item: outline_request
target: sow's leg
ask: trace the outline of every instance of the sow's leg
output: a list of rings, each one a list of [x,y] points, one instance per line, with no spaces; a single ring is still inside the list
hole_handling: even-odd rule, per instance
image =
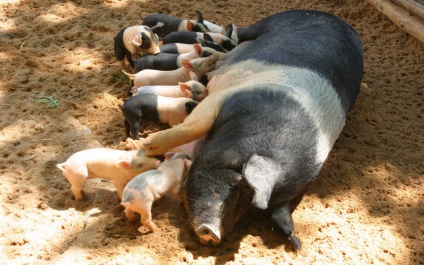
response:
[[[304,193],[301,193],[301,194],[294,198],[290,201],[290,208],[292,214],[293,212],[299,204],[301,201],[304,195]]]
[[[289,237],[289,239],[295,247],[297,250],[301,250],[301,244],[299,240],[295,235],[293,223],[291,215],[290,206],[289,204],[285,204],[274,210],[272,214],[272,220],[282,231],[285,235]]]

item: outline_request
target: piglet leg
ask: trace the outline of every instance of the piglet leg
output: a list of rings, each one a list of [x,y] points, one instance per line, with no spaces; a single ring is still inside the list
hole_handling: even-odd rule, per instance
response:
[[[75,198],[75,200],[84,200],[84,198],[82,190],[82,186],[72,185],[71,188],[71,190]]]
[[[127,208],[126,208],[124,212],[126,217],[129,219],[127,220],[134,221],[135,221],[136,217],[134,212],[131,210]]]
[[[113,182],[117,190],[117,193],[120,200],[122,200],[122,196],[124,188],[127,183],[126,181],[122,181],[121,179],[115,179]]]
[[[142,212],[140,212],[141,218],[141,223],[145,226],[152,232],[154,232],[159,230],[157,226],[152,222],[152,218],[151,209],[152,204],[149,204],[144,207],[144,211]],[[140,231],[141,230],[141,226],[138,230]]]
[[[75,200],[84,200],[82,189],[87,179],[89,173],[86,167],[79,167],[75,166],[75,168],[71,166],[69,167],[71,168],[67,168],[67,172],[65,173],[66,177],[71,185],[71,190],[75,198]]]
[[[139,138],[140,123],[141,122],[138,121],[134,122],[131,126],[131,134],[133,139],[138,140]]]
[[[126,137],[129,138],[131,137],[130,131],[130,127],[131,128],[129,123],[127,123],[129,122],[125,120],[124,122],[124,126]]]

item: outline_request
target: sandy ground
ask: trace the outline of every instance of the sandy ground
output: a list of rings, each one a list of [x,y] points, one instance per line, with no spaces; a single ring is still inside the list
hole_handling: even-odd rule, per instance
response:
[[[388,264],[424,264],[424,202],[423,198],[424,156],[424,46],[401,30],[366,3],[358,0],[284,1],[267,0],[257,1],[231,0],[183,1],[81,0],[2,0],[0,4],[0,177],[0,263],[7,264]],[[113,51],[113,37],[122,27],[138,24],[141,16],[156,12],[195,19],[195,10],[202,10],[205,19],[225,25],[231,21],[240,26],[246,26],[268,15],[287,9],[315,9],[330,12],[344,19],[357,30],[364,44],[365,56],[365,71],[360,94],[344,128],[318,179],[294,213],[295,227],[303,245],[302,251],[296,253],[287,248],[287,242],[269,221],[257,216],[246,217],[218,248],[202,247],[187,224],[185,211],[173,197],[166,197],[153,206],[154,221],[161,230],[155,233],[138,232],[139,223],[125,220],[113,183],[99,179],[90,180],[85,187],[89,200],[81,202],[73,201],[68,182],[55,165],[66,160],[73,152],[98,146],[124,149],[123,116],[118,108],[129,85],[120,77]],[[165,127],[145,122],[144,135]],[[59,106],[49,108],[49,104],[38,101],[47,97]]]

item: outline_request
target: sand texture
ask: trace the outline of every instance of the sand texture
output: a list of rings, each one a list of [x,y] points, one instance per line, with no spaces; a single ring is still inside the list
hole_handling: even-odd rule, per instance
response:
[[[364,1],[354,0],[284,0],[247,1],[243,0],[170,1],[96,0],[2,0],[0,4],[0,198],[0,263],[7,264],[345,264],[424,264],[424,258],[424,162],[424,45],[404,32]],[[121,28],[140,23],[140,17],[157,12],[194,19],[196,10],[202,10],[205,19],[224,25],[231,22],[241,26],[247,26],[271,14],[288,9],[314,9],[330,12],[345,20],[358,31],[364,46],[364,74],[360,92],[346,125],[329,156],[317,180],[305,196],[293,216],[297,233],[304,247],[297,253],[287,247],[287,241],[269,221],[257,216],[246,217],[218,248],[201,246],[188,224],[186,213],[175,198],[168,196],[153,205],[154,222],[161,230],[155,233],[138,232],[139,222],[130,222],[125,217],[113,184],[109,180],[90,179],[84,188],[89,199],[81,202],[73,200],[68,181],[55,166],[79,150],[95,147],[125,148],[123,117],[118,105],[123,103],[129,84],[122,79],[113,49],[113,38]],[[143,125],[143,136],[167,127],[146,121]]]

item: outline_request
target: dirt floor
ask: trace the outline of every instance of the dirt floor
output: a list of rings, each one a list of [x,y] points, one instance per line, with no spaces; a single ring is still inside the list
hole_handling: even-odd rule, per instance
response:
[[[87,0],[1,0],[0,5],[0,177],[0,259],[3,264],[385,264],[424,264],[424,188],[424,118],[424,45],[409,36],[365,2],[357,0],[283,1],[268,0],[256,1],[234,0],[179,1]],[[205,19],[224,25],[230,22],[240,26],[246,26],[276,12],[290,9],[315,9],[330,12],[344,19],[356,29],[364,44],[365,70],[360,94],[344,128],[317,181],[309,191],[294,214],[295,227],[303,245],[302,251],[296,253],[287,247],[287,242],[271,223],[258,216],[247,216],[218,248],[201,246],[187,224],[185,211],[173,197],[166,197],[153,206],[154,221],[161,231],[154,233],[136,231],[140,223],[127,221],[111,181],[92,179],[84,187],[89,199],[80,203],[72,199],[69,182],[55,166],[77,151],[98,146],[124,149],[123,113],[118,109],[129,86],[121,77],[113,50],[113,37],[123,27],[140,23],[140,16],[156,12],[194,19],[196,10],[202,10]],[[144,123],[144,135],[165,128],[152,123]]]

